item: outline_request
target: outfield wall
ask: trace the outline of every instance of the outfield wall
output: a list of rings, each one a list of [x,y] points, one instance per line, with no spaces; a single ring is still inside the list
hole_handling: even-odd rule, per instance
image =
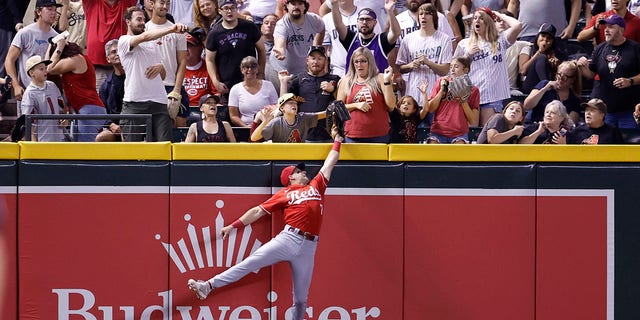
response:
[[[544,320],[567,319],[640,319],[636,298],[640,295],[640,217],[635,203],[640,171],[638,147],[629,146],[461,146],[393,145],[342,145],[341,160],[334,171],[326,198],[324,219],[310,294],[307,319],[519,319]],[[198,301],[185,285],[188,278],[207,278],[238,262],[279,232],[284,224],[280,215],[262,219],[223,241],[215,237],[219,229],[278,190],[279,173],[284,166],[303,160],[315,175],[331,145],[251,144],[65,144],[23,143],[0,145],[0,207],[6,271],[3,319],[286,319],[291,302],[291,280],[287,263],[256,271],[234,285],[219,290],[209,300]]]

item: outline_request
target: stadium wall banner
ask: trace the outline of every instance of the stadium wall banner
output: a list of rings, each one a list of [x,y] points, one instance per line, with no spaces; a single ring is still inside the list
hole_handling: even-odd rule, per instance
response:
[[[634,201],[640,167],[633,164],[482,163],[341,161],[331,176],[306,319],[559,319],[624,319],[640,317],[635,302],[640,290],[638,247],[640,221]],[[278,161],[81,161],[23,160],[9,168],[17,178],[17,202],[11,187],[3,189],[8,210],[17,212],[18,310],[19,319],[290,319],[291,279],[286,262],[253,272],[235,284],[217,290],[206,301],[197,300],[185,284],[189,278],[206,279],[241,261],[283,229],[280,214],[264,218],[221,241],[217,235],[221,228],[280,189],[278,176],[283,167],[296,162]],[[321,161],[307,161],[310,176],[318,172]]]

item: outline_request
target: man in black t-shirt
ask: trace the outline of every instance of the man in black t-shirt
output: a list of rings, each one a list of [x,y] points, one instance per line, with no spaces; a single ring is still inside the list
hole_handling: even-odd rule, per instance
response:
[[[578,126],[567,134],[567,144],[622,144],[623,142],[622,136],[617,127],[608,124],[604,121],[607,110],[607,105],[600,99],[595,98],[586,103],[581,104],[585,109],[585,124]]]
[[[242,59],[248,56],[252,56],[256,57],[259,63],[259,75],[264,75],[265,59],[266,61],[265,48],[261,36],[261,32],[254,23],[238,18],[238,12],[237,5],[235,0],[219,0],[219,11],[222,16],[221,23],[214,25],[209,33],[206,43],[206,58],[207,70],[212,81],[218,92],[227,96],[229,91],[233,85],[242,82],[242,74],[240,70],[240,63]]]

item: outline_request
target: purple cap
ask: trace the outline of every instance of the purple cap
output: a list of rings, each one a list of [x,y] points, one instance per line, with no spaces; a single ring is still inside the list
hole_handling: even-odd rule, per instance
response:
[[[358,17],[365,15],[370,17],[374,20],[377,20],[377,16],[375,12],[372,9],[368,8],[362,8],[358,13]]]
[[[626,23],[624,19],[620,16],[616,14],[614,14],[604,19],[604,21],[605,23],[611,25],[617,25],[621,27],[622,28],[626,28]]]

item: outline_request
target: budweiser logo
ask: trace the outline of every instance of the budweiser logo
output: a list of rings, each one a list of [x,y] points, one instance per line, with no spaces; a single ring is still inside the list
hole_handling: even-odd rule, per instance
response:
[[[170,243],[162,242],[160,233],[155,235],[155,239],[159,241],[169,255],[173,263],[178,269],[182,273],[192,270],[215,267],[229,267],[240,262],[246,257],[258,249],[262,244],[259,240],[255,239],[251,245],[251,250],[247,253],[247,248],[250,244],[250,240],[252,233],[251,225],[247,225],[242,231],[242,237],[240,240],[238,248],[236,250],[237,238],[237,229],[232,230],[226,243],[226,251],[223,240],[219,236],[221,228],[224,227],[225,223],[221,210],[224,206],[224,201],[218,200],[215,205],[218,209],[218,213],[215,219],[215,226],[213,231],[210,226],[201,227],[199,232],[193,224],[189,223],[192,217],[188,213],[184,215],[184,219],[187,223],[188,242],[184,237],[178,240],[176,245]]]

